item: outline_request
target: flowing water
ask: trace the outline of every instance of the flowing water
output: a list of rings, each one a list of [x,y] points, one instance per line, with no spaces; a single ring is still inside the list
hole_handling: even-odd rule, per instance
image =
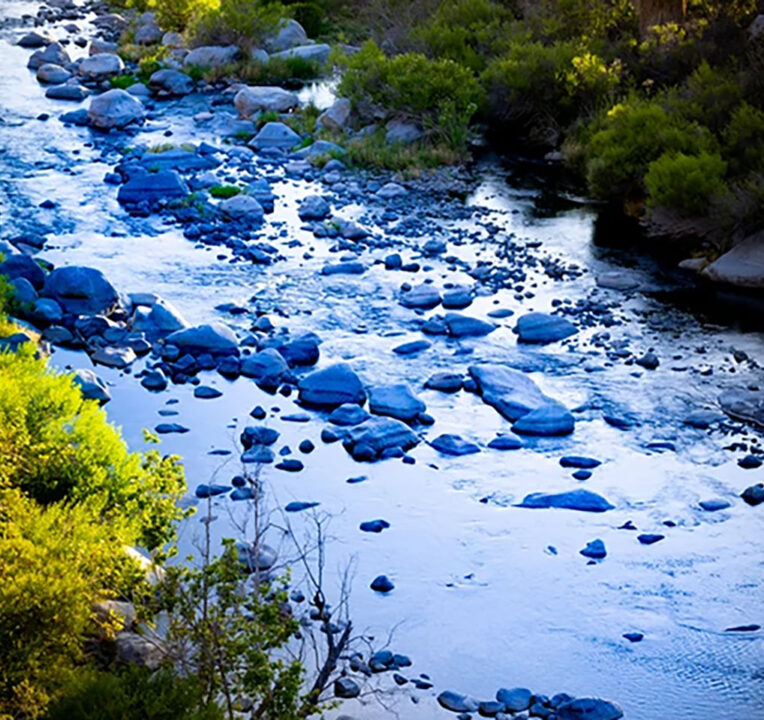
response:
[[[32,232],[48,237],[41,256],[52,263],[97,266],[122,292],[154,291],[172,302],[191,323],[223,321],[244,332],[249,322],[213,309],[224,301],[267,310],[274,323],[321,336],[321,366],[341,358],[370,383],[409,382],[436,420],[427,437],[450,431],[483,444],[510,425],[472,393],[448,395],[421,388],[436,370],[463,372],[478,361],[501,362],[526,370],[548,394],[576,410],[577,429],[571,437],[527,441],[523,449],[504,453],[489,450],[459,458],[444,457],[423,442],[411,452],[415,465],[393,460],[360,466],[337,444],[327,445],[318,440],[326,419],[314,413],[306,423],[283,422],[280,416],[302,410],[288,397],[267,395],[245,378],[231,382],[210,371],[201,380],[224,391],[218,400],[195,400],[190,384],[148,394],[132,376],[146,361],[135,362],[132,374],[99,367],[97,372],[112,385],[108,414],[135,450],[143,447],[142,428],[154,426],[170,398],[189,433],[164,437],[161,449],[183,456],[190,488],[214,478],[226,483],[238,470],[234,442],[255,404],[274,409],[268,421],[292,449],[307,437],[317,444],[302,473],[264,472],[274,508],[293,500],[317,501],[332,516],[328,566],[333,584],[349,561],[353,568],[352,614],[356,628],[373,636],[415,660],[410,675],[427,673],[436,685],[432,691],[401,690],[384,698],[403,719],[444,717],[433,696],[447,688],[489,699],[498,687],[524,685],[537,692],[600,696],[617,700],[630,720],[764,720],[764,632],[725,633],[732,626],[764,622],[763,508],[750,508],[737,495],[764,472],[738,468],[739,453],[723,449],[732,441],[760,443],[754,430],[696,430],[682,423],[692,410],[713,408],[721,390],[763,382],[756,366],[733,359],[732,348],[762,360],[761,314],[750,304],[730,306],[628,249],[610,249],[595,241],[596,208],[538,185],[535,173],[486,158],[475,170],[478,180],[468,197],[446,201],[472,211],[428,219],[466,264],[494,259],[508,236],[526,240],[527,255],[573,262],[586,272],[554,281],[538,264],[528,268],[529,299],[510,290],[482,291],[465,313],[482,318],[493,308],[550,311],[552,300],[590,298],[597,274],[624,269],[640,282],[639,292],[600,291],[595,297],[618,303],[612,343],[622,338],[637,355],[653,347],[662,364],[648,372],[607,355],[590,341],[603,327],[583,327],[572,343],[537,348],[517,345],[510,319],[486,338],[434,341],[431,349],[411,357],[396,357],[391,348],[420,336],[413,312],[398,305],[395,294],[403,281],[474,284],[458,265],[418,254],[423,238],[394,236],[390,248],[363,252],[366,262],[396,250],[424,265],[416,275],[387,271],[378,263],[361,276],[323,277],[318,271],[330,256],[331,242],[304,230],[295,210],[301,197],[323,189],[317,184],[280,177],[273,186],[277,209],[267,217],[266,233],[286,259],[267,267],[234,261],[226,248],[197,246],[159,216],[132,218],[116,203],[116,189],[102,182],[121,146],[218,139],[197,129],[190,117],[209,105],[205,95],[158,103],[156,117],[137,133],[105,136],[59,123],[57,115],[78,105],[48,99],[25,64],[30,51],[12,45],[22,32],[22,14],[37,12],[35,3],[2,1],[3,28],[0,40],[0,226],[3,240]],[[617,509],[603,514],[513,508],[528,492],[570,490],[579,485],[604,495]],[[557,462],[562,454],[591,455],[604,463],[580,484]],[[246,510],[222,499],[214,503],[216,537],[229,535]],[[51,360],[58,368],[90,367],[87,354],[56,349]],[[603,538],[609,553],[604,561],[589,565],[578,551],[593,538]],[[643,532],[662,532],[667,539],[647,548],[619,526],[630,520]],[[374,699],[361,708],[349,701],[342,711],[363,718],[385,717],[387,711]],[[638,416],[640,423],[624,432],[605,423],[602,411]],[[181,555],[191,550],[202,529],[197,517],[182,526]],[[367,587],[380,572],[391,576],[397,589],[384,597]],[[379,535],[359,532],[359,522],[384,517],[392,527]],[[704,513],[697,502],[710,497],[727,498],[731,509]],[[369,207],[349,202],[338,213],[370,222]],[[654,440],[674,443],[676,452],[647,449]],[[332,94],[321,86],[306,91],[326,104]],[[645,640],[632,645],[621,637],[628,631],[644,632]],[[437,216],[441,199],[420,208]],[[56,201],[53,211],[37,207],[45,198]],[[235,450],[229,458],[209,454],[214,449]],[[300,532],[302,516],[291,519]]]

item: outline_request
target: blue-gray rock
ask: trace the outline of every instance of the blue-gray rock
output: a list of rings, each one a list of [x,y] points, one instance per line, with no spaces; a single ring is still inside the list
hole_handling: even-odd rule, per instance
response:
[[[530,689],[519,687],[514,688],[502,688],[497,691],[496,696],[497,701],[503,703],[507,712],[520,712],[526,710],[530,707],[532,696]]]
[[[596,539],[589,542],[580,552],[580,554],[586,557],[594,559],[601,559],[605,558],[607,554],[604,542],[600,539]]]
[[[441,297],[439,292],[434,286],[423,283],[407,291],[403,291],[400,296],[400,304],[407,308],[420,309],[430,309],[435,307],[441,303]]]
[[[202,399],[214,399],[222,396],[222,392],[216,388],[209,386],[200,385],[195,388],[193,393],[195,398]]]
[[[699,502],[699,506],[704,510],[708,512],[714,512],[729,508],[732,504],[725,499],[719,498],[715,498],[713,499],[703,500]]]
[[[239,562],[247,573],[252,573],[260,571],[266,571],[272,568],[275,564],[278,556],[276,550],[269,546],[262,543],[255,544],[244,541],[238,541],[235,546]]]
[[[41,290],[45,283],[45,274],[40,266],[34,259],[27,255],[21,254],[10,254],[4,258],[0,265],[0,274],[11,280],[18,278],[24,278],[32,285],[35,290]]]
[[[385,520],[381,519],[376,519],[378,520],[365,521],[360,524],[360,530],[365,532],[380,533],[385,529],[390,528],[390,523]]]
[[[371,589],[377,592],[386,593],[392,591],[395,587],[393,582],[385,575],[380,575],[375,578],[370,585]]]
[[[193,354],[209,353],[213,355],[225,355],[238,353],[238,342],[234,333],[227,327],[219,323],[213,323],[195,326],[171,333],[166,339],[166,344],[177,346],[180,350]]]
[[[292,152],[290,155],[291,158],[302,159],[302,160],[330,154],[341,154],[346,152],[344,148],[332,142],[324,140],[318,140],[310,145],[297,151]]]
[[[250,141],[249,146],[258,150],[269,148],[279,148],[288,150],[299,144],[301,140],[300,136],[284,123],[271,121],[265,124],[254,138]]]
[[[444,319],[450,335],[457,338],[466,337],[475,337],[484,336],[494,331],[497,327],[490,323],[471,317],[455,313],[447,313]]]
[[[230,487],[222,485],[212,484],[199,484],[194,491],[197,498],[205,499],[228,493],[231,489]]]
[[[513,432],[526,435],[543,436],[548,437],[566,435],[572,433],[575,427],[575,422],[571,413],[563,407],[558,405],[548,405],[532,411],[524,415],[513,424],[512,428]]]
[[[147,389],[154,391],[160,391],[166,389],[168,382],[167,378],[161,369],[155,369],[148,372],[141,380],[141,385]]]
[[[519,317],[515,329],[520,342],[539,344],[545,344],[561,340],[574,334],[578,331],[573,324],[563,317],[536,312]]]
[[[398,120],[391,120],[386,127],[386,140],[387,144],[392,145],[400,144],[407,145],[420,140],[424,135],[422,130],[414,124]]]
[[[56,85],[64,83],[71,77],[71,73],[59,65],[49,63],[45,63],[37,69],[36,77],[39,82],[47,84]]]
[[[634,643],[641,642],[644,638],[644,634],[639,632],[628,632],[621,635],[630,642]]]
[[[317,195],[310,195],[302,200],[298,208],[298,216],[303,220],[320,220],[328,217],[331,213],[331,209],[328,202],[322,197]]]
[[[365,422],[350,429],[347,435],[345,446],[355,459],[368,460],[374,460],[384,453],[394,449],[407,450],[418,444],[419,438],[408,425],[396,419],[387,417],[373,417]]]
[[[373,414],[387,416],[408,422],[412,421],[421,413],[425,412],[426,406],[420,399],[416,397],[408,386],[404,384],[372,387],[369,391],[369,409]]]
[[[480,452],[480,447],[474,443],[466,440],[455,434],[441,434],[429,443],[437,451],[447,455],[458,456],[477,453]]]
[[[469,366],[469,372],[476,384],[478,392],[486,403],[492,406],[510,421],[516,421],[531,412],[543,407],[553,406],[562,407],[558,402],[543,394],[533,381],[522,373],[500,365],[488,364]]]
[[[219,165],[218,161],[209,155],[180,147],[176,147],[157,152],[145,152],[140,159],[140,164],[151,172],[157,172],[165,170],[174,170],[180,173],[203,170],[211,170]]]
[[[343,699],[351,699],[360,696],[360,687],[352,678],[346,677],[340,677],[335,680],[334,685],[334,693],[335,697]]]
[[[491,440],[487,446],[491,449],[502,450],[513,450],[521,448],[523,445],[522,441],[518,438],[511,435],[500,435]]]
[[[243,501],[255,499],[256,495],[254,488],[250,487],[237,487],[229,496],[231,500],[236,501]]]
[[[316,502],[298,501],[292,501],[285,506],[285,511],[292,513],[299,512],[316,507],[321,503]]]
[[[252,378],[262,382],[267,385],[277,384],[283,376],[289,370],[289,366],[281,354],[274,348],[266,348],[266,349],[248,356],[242,357],[240,365],[240,371],[242,375]]]
[[[93,98],[88,109],[88,119],[91,126],[102,130],[119,129],[136,122],[142,122],[145,116],[145,110],[143,104],[131,94],[121,89],[113,89]]]
[[[304,467],[303,463],[299,460],[294,458],[286,458],[274,466],[278,469],[287,472],[298,472],[303,471]],[[315,503],[316,505],[319,503]]]
[[[111,398],[107,385],[96,373],[89,369],[80,369],[74,372],[73,380],[79,386],[83,397],[86,399],[96,400],[101,404],[108,402]]]
[[[345,427],[355,426],[367,420],[370,416],[368,412],[358,404],[350,403],[346,403],[334,409],[328,418],[330,423]]]
[[[605,498],[591,491],[579,488],[571,491],[556,493],[546,493],[540,492],[527,495],[517,507],[538,509],[553,508],[592,512],[604,512],[615,508]]]
[[[41,66],[48,63],[58,65],[64,67],[71,63],[71,58],[63,47],[60,42],[52,42],[43,50],[36,50],[30,57],[26,65],[30,69],[36,70]]]
[[[719,396],[718,400],[722,410],[728,415],[734,419],[752,423],[758,426],[764,426],[764,392],[753,390],[730,390],[723,393]]]
[[[366,270],[366,266],[359,262],[351,261],[344,261],[346,262],[333,263],[324,265],[321,270],[321,274],[325,276],[342,275],[358,275],[363,274]]]
[[[314,365],[317,361],[319,357],[319,350],[320,338],[313,333],[307,333],[285,343],[280,343],[275,347],[291,367],[298,366],[307,366]]]
[[[283,18],[279,23],[276,34],[266,39],[266,48],[268,52],[277,52],[308,43],[308,37],[306,32],[300,23],[293,19]]]
[[[159,434],[168,434],[175,433],[182,434],[190,431],[189,429],[177,423],[161,423],[155,427],[155,431]]]
[[[45,97],[51,99],[56,99],[80,102],[86,98],[89,94],[89,90],[79,85],[67,84],[52,86],[46,89]],[[87,121],[87,110],[85,110],[85,117]]]
[[[218,209],[227,217],[234,220],[257,225],[261,224],[264,218],[264,209],[260,203],[253,197],[248,195],[240,194],[233,197],[225,199],[218,204]]]
[[[133,301],[135,310],[131,319],[131,330],[145,333],[150,336],[166,334],[187,328],[188,324],[177,309],[170,303],[161,298],[157,298],[148,306],[142,305]]]
[[[186,197],[190,192],[186,183],[175,170],[164,170],[162,171],[135,175],[119,188],[117,199],[122,204],[134,204],[145,202],[152,204],[162,200]]]
[[[325,129],[331,132],[339,132],[345,128],[351,115],[352,106],[350,100],[343,98],[339,98],[317,118],[316,127]]]
[[[574,456],[570,455],[561,457],[559,462],[562,467],[568,468],[572,467],[575,468],[592,469],[601,465],[601,461],[589,457],[581,456]]]
[[[85,126],[89,124],[88,110],[84,108],[81,108],[76,110],[62,113],[59,118],[61,122],[78,126]],[[64,87],[63,85],[58,87]]]
[[[327,44],[314,43],[310,44],[297,46],[271,54],[270,58],[283,59],[299,59],[304,61],[321,65],[325,64],[328,60],[332,48]]]
[[[623,717],[623,713],[619,706],[611,702],[596,698],[579,698],[562,704],[556,710],[558,720],[618,720]]]
[[[212,68],[222,65],[227,65],[233,63],[241,53],[238,47],[234,45],[228,46],[201,46],[193,49],[184,57],[184,65],[187,67],[195,66]]]
[[[431,343],[425,340],[421,339],[401,344],[393,348],[393,352],[399,355],[409,355],[421,352],[430,348],[431,347]]]
[[[234,98],[234,104],[240,117],[244,119],[249,119],[258,112],[275,112],[282,113],[287,112],[299,106],[299,98],[293,93],[278,87],[264,86],[245,87],[238,91]]]
[[[646,533],[636,536],[639,542],[644,545],[652,545],[662,540],[666,537],[661,534],[651,533]]]
[[[429,378],[425,383],[426,388],[448,393],[455,393],[462,389],[463,383],[462,375],[446,372],[441,372],[435,374]]]
[[[278,439],[280,435],[277,430],[263,426],[246,426],[240,437],[241,443],[246,449],[256,445],[260,445],[269,446],[274,444]]]
[[[457,713],[471,713],[478,711],[479,705],[477,701],[464,695],[448,690],[440,693],[437,697],[437,702],[445,709]]]
[[[443,291],[442,301],[443,307],[449,309],[460,309],[468,307],[472,302],[472,296],[469,288],[458,286],[453,288],[448,289]]]
[[[43,295],[56,301],[65,313],[97,315],[107,315],[119,304],[119,297],[117,291],[98,269],[80,266],[60,267],[52,271],[45,280]]]
[[[164,68],[153,73],[149,78],[148,85],[152,90],[158,91],[162,91],[167,94],[175,96],[184,96],[193,92],[194,88],[194,82],[187,74],[173,69]]]
[[[364,404],[366,397],[366,393],[359,378],[347,364],[339,363],[314,372],[300,380],[298,386],[300,400],[309,405],[333,408],[346,403]]]
[[[86,58],[82,59],[77,68],[78,74],[87,79],[93,81],[100,81],[106,79],[111,76],[119,74],[124,70],[124,64],[121,58],[115,53],[102,52],[93,54]]]
[[[60,323],[63,317],[63,311],[59,303],[50,298],[39,298],[35,303],[30,315],[33,322],[39,326],[44,327]]]

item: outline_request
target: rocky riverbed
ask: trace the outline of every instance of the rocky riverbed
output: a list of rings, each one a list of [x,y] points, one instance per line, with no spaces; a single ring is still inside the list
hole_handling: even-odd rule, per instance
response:
[[[247,496],[231,482],[243,467],[263,463],[270,501],[299,529],[312,508],[332,514],[331,572],[354,560],[352,611],[355,625],[414,664],[377,657],[392,676],[383,700],[406,718],[435,718],[454,713],[571,718],[618,718],[611,705],[572,705],[567,696],[612,698],[632,720],[764,717],[761,532],[762,338],[751,309],[709,313],[673,301],[702,299],[707,290],[632,253],[594,243],[596,211],[580,199],[556,196],[526,164],[521,171],[488,157],[467,171],[444,171],[418,181],[350,171],[338,160],[319,170],[288,150],[277,123],[251,147],[232,137],[243,122],[232,92],[144,95],[137,108],[118,94],[118,112],[139,112],[146,122],[108,133],[79,124],[94,101],[45,96],[55,76],[26,68],[34,49],[16,44],[32,29],[62,40],[70,62],[86,57],[99,15],[59,4],[48,9],[53,21],[34,28],[35,3],[3,4],[0,142],[3,266],[27,301],[27,317],[52,345],[55,366],[83,370],[82,379],[137,449],[145,426],[163,434],[162,449],[184,456],[192,505],[214,494],[215,537],[231,535],[246,512]],[[388,712],[374,698],[347,701],[340,712],[370,719]],[[289,96],[289,103],[334,101],[325,83]],[[182,527],[181,554],[192,550],[201,530],[197,517]],[[246,191],[226,200],[208,196],[211,185],[234,185]],[[51,263],[52,272],[29,262],[28,255]]]

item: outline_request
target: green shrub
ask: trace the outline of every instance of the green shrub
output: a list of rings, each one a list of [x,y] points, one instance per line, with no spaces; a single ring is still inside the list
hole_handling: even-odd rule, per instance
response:
[[[127,667],[118,671],[107,673],[85,668],[79,670],[66,688],[65,693],[48,711],[44,720],[222,720],[225,716],[220,708],[203,697],[201,685],[195,677],[182,678],[168,668],[162,668],[155,672],[139,667]]]
[[[676,100],[672,109],[691,122],[697,122],[709,128],[715,133],[720,133],[729,121],[734,108],[740,104],[742,97],[742,88],[736,77],[730,72],[712,68],[705,60],[688,78],[684,87],[678,91]]]
[[[91,607],[95,600],[131,592],[140,582],[142,569],[125,551],[125,543],[132,539],[127,521],[101,522],[85,504],[76,505],[56,504],[44,508],[3,482],[0,486],[0,594],[0,717],[36,718],[67,683],[74,666],[82,660],[86,637],[96,631]]]
[[[327,4],[326,0],[317,0],[301,1],[295,2],[291,0],[286,0],[284,4],[288,9],[292,17],[302,25],[309,37],[314,38],[322,35],[328,31],[329,27],[327,15]]]
[[[730,170],[733,175],[742,175],[748,172],[755,171],[760,172],[764,171],[764,112],[746,103],[742,103],[733,113],[730,121],[723,135],[725,157],[729,162]]]
[[[481,99],[481,89],[470,71],[451,60],[431,60],[420,54],[408,53],[389,58],[370,40],[357,54],[339,59],[346,69],[337,91],[341,96],[350,98],[357,109],[369,104],[381,107],[384,111],[403,115],[419,123],[450,144],[454,149],[458,149],[466,136],[467,129]]]
[[[385,133],[382,129],[369,136],[351,139],[346,146],[346,153],[336,156],[350,167],[365,168],[380,168],[400,172],[409,175],[417,175],[424,169],[431,169],[444,165],[451,165],[465,160],[464,151],[455,150],[449,143],[416,143],[409,145],[391,145],[386,142]],[[319,159],[315,164],[320,165],[330,158]]]
[[[429,22],[414,31],[413,36],[415,41],[423,43],[429,55],[439,58],[449,59],[478,73],[484,69],[488,58],[493,54],[503,42],[507,32],[506,23],[511,19],[511,15],[506,8],[492,0],[457,0],[453,2],[445,2],[440,4]]]
[[[677,210],[685,214],[698,216],[707,215],[711,199],[725,190],[724,178],[727,166],[720,155],[703,152],[697,155],[688,155],[680,152],[674,154],[666,153],[649,165],[644,181],[648,192],[648,203],[651,208],[659,206]]]
[[[242,192],[241,188],[229,185],[215,185],[209,188],[209,192],[212,197],[224,199],[234,197]]]
[[[139,82],[138,78],[132,74],[126,74],[110,78],[110,84],[111,88],[126,89]]]
[[[266,36],[277,29],[279,20],[288,15],[287,9],[277,0],[221,0],[205,7],[194,17],[191,30],[195,45],[237,45],[247,52],[261,45]]]
[[[671,116],[657,103],[633,99],[611,109],[592,136],[586,147],[586,173],[591,192],[597,197],[611,198],[642,193],[644,176],[650,163],[666,153],[679,153],[696,154],[713,149],[714,141],[707,129]]]
[[[155,450],[141,454],[129,452],[118,431],[107,422],[105,414],[94,401],[83,401],[79,388],[70,378],[47,369],[44,360],[32,358],[31,353],[0,354],[0,484],[18,488],[40,503],[47,504],[63,500],[91,505],[104,519],[129,518],[133,540],[152,550],[159,548],[174,537],[174,522],[182,515],[175,502],[185,489],[182,469],[175,457],[163,457]]]

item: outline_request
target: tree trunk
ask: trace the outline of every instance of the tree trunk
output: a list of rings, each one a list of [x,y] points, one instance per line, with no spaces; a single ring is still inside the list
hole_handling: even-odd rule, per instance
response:
[[[686,0],[634,0],[635,8],[639,19],[641,31],[643,35],[654,25],[669,23],[681,22],[684,18],[686,11]]]

